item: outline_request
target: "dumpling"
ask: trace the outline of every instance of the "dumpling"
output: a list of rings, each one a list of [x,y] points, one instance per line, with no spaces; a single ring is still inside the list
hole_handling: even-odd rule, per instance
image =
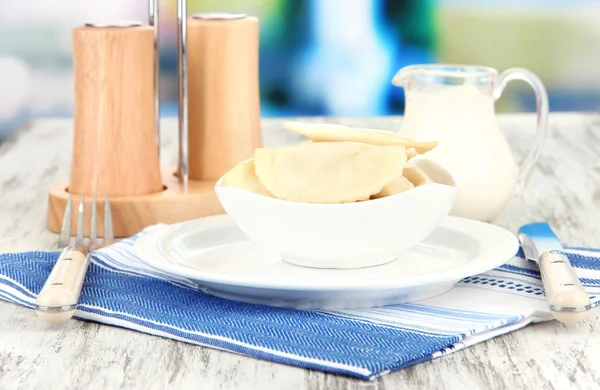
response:
[[[376,199],[393,195],[412,189],[414,186],[406,177],[401,174],[394,178],[391,182],[385,185],[379,193],[372,195],[371,199]]]
[[[425,173],[422,170],[415,166],[410,165],[406,165],[403,171],[403,176],[407,178],[413,185],[415,187],[430,183],[433,183],[433,180]]]
[[[264,196],[273,197],[273,196],[264,186],[259,180],[255,173],[255,166],[253,160],[243,161],[239,163],[226,173],[223,177],[222,184],[225,186],[231,186],[247,190]]]
[[[283,125],[287,129],[303,135],[316,142],[356,142],[381,146],[396,145],[403,146],[407,149],[413,148],[416,153],[422,154],[435,148],[439,144],[435,141],[425,142],[417,142],[400,136],[392,132],[383,130],[354,128],[338,124],[318,123],[287,122]]]
[[[406,160],[406,149],[401,146],[380,146],[351,142],[315,142],[313,143],[302,143],[291,147],[271,148],[260,148],[255,150],[254,159],[256,174],[263,185],[277,198],[285,200],[310,203],[347,203],[370,199],[371,195],[379,193],[385,185],[391,182],[393,178],[401,174]]]

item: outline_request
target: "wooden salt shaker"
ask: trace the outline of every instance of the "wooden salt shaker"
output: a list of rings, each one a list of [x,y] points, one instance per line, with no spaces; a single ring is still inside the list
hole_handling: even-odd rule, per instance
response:
[[[179,173],[187,180],[185,168],[181,173],[181,167],[189,167],[189,180],[216,181],[227,171],[239,162],[253,156],[254,149],[261,146],[258,54],[259,50],[259,19],[243,14],[215,13],[192,15],[187,21],[187,42],[183,41],[183,53],[187,53],[187,72],[181,79],[184,83],[187,75],[187,85],[183,85],[183,102],[187,104],[180,116],[180,131],[188,134],[180,134],[180,152],[181,156]]]

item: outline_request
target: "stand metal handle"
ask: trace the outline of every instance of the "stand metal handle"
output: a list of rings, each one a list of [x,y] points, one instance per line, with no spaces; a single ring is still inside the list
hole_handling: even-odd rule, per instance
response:
[[[189,174],[188,165],[189,161],[188,150],[188,107],[187,62],[187,0],[178,0],[178,91],[179,141],[179,153],[178,170],[177,175],[186,187],[189,179]]]
[[[149,16],[149,25],[154,27],[154,74],[155,78],[154,82],[155,100],[155,115],[156,139],[159,156],[159,160],[160,162],[161,146],[160,115],[160,59],[159,36],[159,0],[149,0],[148,8]]]

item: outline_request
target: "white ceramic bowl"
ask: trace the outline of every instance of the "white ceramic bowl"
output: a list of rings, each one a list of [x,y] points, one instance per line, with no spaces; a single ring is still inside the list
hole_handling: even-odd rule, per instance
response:
[[[436,182],[412,189],[396,195],[368,201],[344,204],[311,204],[281,200],[263,196],[239,188],[223,186],[222,179],[217,182],[215,191],[225,210],[248,237],[280,255],[284,261],[297,265],[321,268],[356,268],[379,265],[395,260],[404,250],[415,245],[426,238],[449,213],[458,194],[458,184],[452,175],[437,163],[418,155],[410,161],[426,172]]]

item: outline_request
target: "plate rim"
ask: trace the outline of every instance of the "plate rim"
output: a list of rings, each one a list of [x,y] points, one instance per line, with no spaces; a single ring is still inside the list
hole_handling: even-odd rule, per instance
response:
[[[410,280],[397,281],[389,280],[384,283],[374,280],[362,283],[358,282],[326,286],[318,285],[309,286],[301,283],[278,283],[274,281],[261,281],[249,280],[239,276],[232,276],[212,273],[195,268],[190,268],[175,264],[170,260],[155,260],[166,255],[161,253],[158,242],[175,229],[200,223],[205,224],[217,220],[224,220],[236,226],[234,220],[227,214],[220,214],[185,221],[165,226],[163,229],[157,229],[149,232],[136,239],[133,246],[135,253],[144,264],[168,275],[186,278],[197,284],[206,283],[247,288],[292,291],[336,291],[385,290],[427,286],[435,284],[457,282],[466,277],[489,271],[507,262],[518,253],[520,246],[518,239],[513,233],[500,226],[485,222],[453,216],[448,216],[443,219],[436,229],[442,227],[452,228],[473,237],[472,233],[476,231],[476,240],[481,243],[481,237],[502,237],[503,245],[497,244],[496,249],[506,246],[503,253],[494,254],[494,260],[482,261],[475,260],[451,270],[447,270],[432,274],[416,275]],[[153,253],[144,246],[154,238]],[[482,251],[475,257],[480,259]]]

